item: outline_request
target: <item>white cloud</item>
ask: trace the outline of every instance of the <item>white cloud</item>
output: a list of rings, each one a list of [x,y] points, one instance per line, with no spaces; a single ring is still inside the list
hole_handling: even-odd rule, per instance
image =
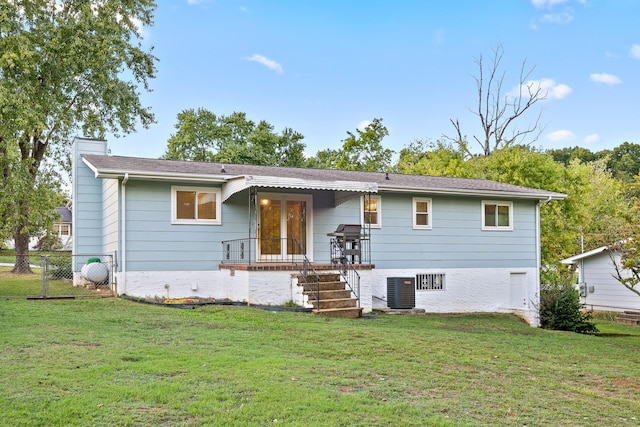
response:
[[[630,50],[630,54],[633,58],[638,59],[640,60],[640,44],[633,44]]]
[[[187,3],[190,5],[194,5],[206,3],[209,1],[207,0],[187,0]]]
[[[258,54],[255,54],[251,56],[244,59],[255,62],[259,63],[276,72],[280,74],[284,73],[283,67],[277,62],[273,60]]]
[[[590,79],[595,82],[600,83],[608,84],[609,85],[613,85],[622,83],[622,80],[616,76],[610,74],[604,73],[596,74],[598,73],[593,73],[591,74],[590,75]]]
[[[531,0],[531,2],[535,8],[550,8],[560,4],[566,3],[569,0]]]
[[[554,79],[545,78],[545,79],[529,81],[519,87],[516,87],[507,94],[508,97],[514,97],[521,96],[525,98],[528,98],[530,94],[534,94],[539,90],[538,99],[562,99],[569,95],[572,91],[571,87],[565,84],[556,84]]]
[[[567,24],[573,20],[573,15],[568,12],[564,12],[560,13],[554,13],[544,14],[540,19],[541,22],[556,24]]]
[[[363,120],[357,125],[357,129],[364,131],[368,126],[372,124],[372,122],[368,120]]]
[[[587,135],[583,140],[584,142],[589,144],[598,142],[600,139],[600,138],[598,134],[589,134],[591,135]]]
[[[548,139],[553,142],[562,142],[571,141],[576,139],[576,135],[572,132],[567,130],[559,130],[550,133],[544,136]]]

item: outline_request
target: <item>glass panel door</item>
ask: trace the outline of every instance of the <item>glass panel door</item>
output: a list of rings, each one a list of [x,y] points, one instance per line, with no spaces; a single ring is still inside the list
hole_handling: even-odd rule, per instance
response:
[[[309,256],[310,240],[310,218],[311,196],[290,194],[270,194],[264,193],[259,195],[258,254],[261,261],[285,261],[305,255]]]
[[[260,198],[259,236],[259,256],[266,256],[280,255],[282,250],[281,247],[281,201],[264,198]]]
[[[306,254],[306,236],[307,232],[306,209],[306,201],[291,200],[287,200],[287,215],[286,220],[287,238],[287,255],[295,255]],[[300,244],[296,244],[293,239],[294,239]]]

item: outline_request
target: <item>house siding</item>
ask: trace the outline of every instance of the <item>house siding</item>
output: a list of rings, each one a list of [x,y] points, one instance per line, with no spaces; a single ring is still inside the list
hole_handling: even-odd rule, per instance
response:
[[[626,288],[611,275],[615,272],[615,271],[608,251],[583,259],[581,277],[582,285],[586,285],[587,291],[583,301],[589,309],[609,311],[640,310],[640,297]],[[593,286],[593,292],[588,291]],[[619,255],[614,256],[619,260]]]
[[[217,270],[222,257],[222,248],[221,241],[235,238],[246,237],[248,233],[247,218],[247,209],[248,201],[239,196],[235,195],[222,205],[222,225],[171,224],[171,183],[129,180],[127,184],[126,221],[127,271],[148,271],[181,270],[198,271]]]
[[[378,268],[390,269],[405,268],[533,268],[537,267],[536,252],[536,230],[535,205],[533,201],[513,201],[513,231],[483,231],[481,221],[481,198],[451,197],[432,195],[432,229],[413,229],[412,206],[412,199],[417,194],[389,194],[381,193],[382,228],[371,228],[371,244],[372,262]],[[316,225],[330,222],[326,229],[334,229],[339,222],[348,223],[360,223],[360,198],[355,198],[334,209],[340,214],[335,215],[328,209],[323,218],[316,217]]]
[[[75,167],[72,172],[74,217],[73,224],[73,253],[83,255],[103,254],[103,230],[102,226],[103,210],[102,180],[96,179],[94,174],[82,160],[81,155],[89,153],[94,154],[106,154],[106,142],[88,139],[76,138],[73,153]]]
[[[116,179],[105,179],[103,182],[103,198],[102,202],[103,210],[103,215],[102,220],[104,225],[103,230],[103,245],[105,254],[116,254],[119,250],[119,207],[119,181]]]

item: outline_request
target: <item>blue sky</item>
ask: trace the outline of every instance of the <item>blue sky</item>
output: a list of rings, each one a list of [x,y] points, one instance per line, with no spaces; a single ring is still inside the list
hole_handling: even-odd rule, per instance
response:
[[[481,54],[488,63],[496,44],[503,45],[504,93],[516,88],[522,63],[534,68],[529,80],[541,83],[548,91],[548,98],[536,104],[542,109],[542,133],[534,145],[545,148],[559,148],[578,145],[595,151],[616,146],[626,141],[640,143],[640,1],[634,0],[392,0],[383,1],[331,0],[159,0],[153,27],[143,29],[146,45],[152,45],[159,60],[157,78],[150,82],[154,92],[143,95],[143,103],[152,107],[158,123],[120,139],[108,137],[112,154],[158,158],[164,152],[180,111],[190,108],[205,108],[220,116],[243,111],[252,121],[267,120],[279,131],[288,126],[303,134],[308,155],[327,148],[339,149],[348,132],[375,118],[382,118],[390,133],[383,145],[397,151],[416,139],[436,140],[455,133],[449,119],[458,119],[469,138],[479,133],[477,118],[468,111],[478,103],[474,76],[479,75],[476,61]],[[522,129],[535,120],[540,109],[535,108],[516,125]]]

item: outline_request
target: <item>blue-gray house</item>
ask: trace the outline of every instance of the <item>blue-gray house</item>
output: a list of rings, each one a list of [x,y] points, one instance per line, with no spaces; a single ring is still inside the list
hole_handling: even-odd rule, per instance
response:
[[[322,309],[321,297],[337,301],[355,298],[361,313],[380,307],[416,307],[431,312],[513,312],[538,326],[540,247],[539,204],[566,197],[562,194],[483,180],[362,172],[160,160],[107,155],[107,142],[76,138],[73,158],[74,254],[117,254],[117,293],[143,297],[156,296],[173,298],[194,296],[277,305],[292,301]],[[340,288],[321,288],[319,281],[342,282]]]

